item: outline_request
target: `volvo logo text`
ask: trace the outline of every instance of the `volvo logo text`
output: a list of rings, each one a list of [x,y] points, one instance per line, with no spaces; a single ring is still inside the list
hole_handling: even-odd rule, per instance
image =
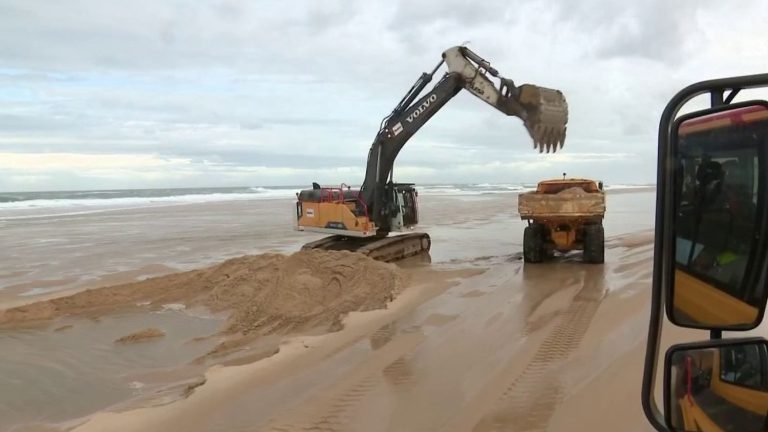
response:
[[[437,98],[436,94],[433,94],[427,98],[414,112],[407,116],[406,120],[410,123],[428,108]]]

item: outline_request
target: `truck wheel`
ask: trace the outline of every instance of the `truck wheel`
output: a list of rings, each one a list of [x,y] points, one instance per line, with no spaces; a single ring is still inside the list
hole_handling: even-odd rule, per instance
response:
[[[533,263],[539,263],[543,261],[544,248],[543,247],[543,228],[539,225],[531,225],[524,228],[524,239],[523,245],[524,249],[523,254],[524,258],[524,262]]]
[[[584,240],[583,261],[590,263],[604,263],[604,229],[602,225],[588,225],[584,227]]]

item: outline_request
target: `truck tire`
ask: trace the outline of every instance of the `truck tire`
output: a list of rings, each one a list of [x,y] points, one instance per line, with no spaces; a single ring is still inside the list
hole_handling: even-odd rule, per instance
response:
[[[584,240],[583,261],[589,263],[604,263],[604,229],[602,225],[588,225],[584,227]]]
[[[523,252],[524,262],[531,263],[539,263],[543,261],[544,250],[543,245],[543,226],[535,224],[525,227],[524,232],[523,246],[524,250]]]

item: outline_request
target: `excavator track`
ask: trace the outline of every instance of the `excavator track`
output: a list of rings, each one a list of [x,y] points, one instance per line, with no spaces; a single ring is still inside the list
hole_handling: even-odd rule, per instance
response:
[[[316,241],[305,244],[301,250],[315,249],[322,250],[345,250],[360,253],[379,261],[390,262],[398,261],[406,258],[429,252],[431,245],[431,237],[426,233],[409,233],[407,234],[394,235],[383,238],[357,238],[338,235],[329,236]]]

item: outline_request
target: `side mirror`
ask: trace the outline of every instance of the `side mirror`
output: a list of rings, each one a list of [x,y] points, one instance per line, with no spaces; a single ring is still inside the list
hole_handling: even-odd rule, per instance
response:
[[[665,359],[665,378],[664,399],[667,427],[672,431],[681,432],[685,431],[762,432],[768,430],[768,341],[761,338],[746,338],[675,345],[668,350]]]
[[[671,150],[675,165],[673,193],[675,219],[673,223],[674,249],[664,256],[674,256],[674,272],[667,295],[667,315],[673,323],[686,327],[725,330],[748,330],[757,326],[763,317],[767,294],[765,276],[767,252],[766,223],[768,216],[766,197],[766,178],[768,147],[768,103],[753,101],[697,112],[683,116],[673,124],[671,139]]]

